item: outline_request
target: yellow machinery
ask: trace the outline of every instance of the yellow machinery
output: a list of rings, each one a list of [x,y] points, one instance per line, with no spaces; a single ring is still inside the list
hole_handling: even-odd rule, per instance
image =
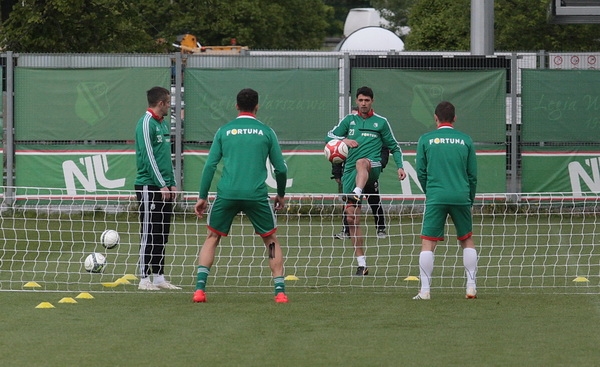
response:
[[[235,44],[235,39],[232,39],[232,45],[228,46],[201,46],[194,35],[190,34],[185,34],[177,37],[178,44],[174,44],[172,45],[180,49],[182,53],[189,54],[241,54],[244,50],[248,50],[248,47],[243,46],[239,46]]]

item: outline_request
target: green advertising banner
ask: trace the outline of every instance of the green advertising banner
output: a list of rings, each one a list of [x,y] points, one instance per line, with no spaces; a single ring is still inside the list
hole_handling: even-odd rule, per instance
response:
[[[115,145],[98,147],[91,149],[87,146],[32,146],[18,145],[15,157],[16,175],[16,185],[24,190],[29,187],[65,189],[67,195],[93,194],[105,190],[132,190],[136,174],[135,152],[132,146]],[[320,150],[297,149],[283,146],[284,154],[289,169],[287,193],[312,193],[331,194],[337,192],[337,184],[331,178],[331,165]],[[392,163],[385,169],[380,178],[381,193],[391,195],[422,195],[418,182],[415,169],[415,151],[404,151],[404,167],[409,177],[400,183],[397,178],[396,166]],[[505,180],[504,171],[493,169],[505,161],[504,153],[489,151],[479,151],[477,155],[479,170],[479,177],[478,193],[499,193],[505,191]],[[187,146],[184,150],[183,191],[198,192],[201,173],[207,158],[208,150]],[[265,182],[275,191],[275,180],[271,173]],[[216,184],[222,172],[219,168],[210,191],[216,191]]]
[[[3,163],[4,161],[4,150],[3,148],[0,148],[0,159]],[[4,184],[3,184],[1,185],[0,186],[0,198],[4,193]],[[3,169],[2,170],[3,174],[5,172],[4,167],[4,165],[2,165]],[[1,143],[0,146],[1,147]]]
[[[244,88],[254,88],[259,94],[259,104],[258,119],[274,129],[280,141],[323,140],[327,131],[338,122],[339,90],[338,69],[251,70],[243,69],[224,70],[220,69],[199,69],[185,68],[185,141],[210,141],[219,127],[235,118],[237,114],[235,107],[237,93]]]
[[[296,151],[282,147],[288,167],[288,185],[287,192],[291,194],[298,193],[322,193],[327,194],[336,193],[338,189],[335,181],[331,179],[331,165],[326,159],[321,151],[308,150]],[[415,167],[415,151],[405,151],[404,156],[404,167],[408,177],[402,182],[398,181],[397,170],[394,163],[390,162],[380,177],[380,190],[381,194],[395,195],[399,194],[410,195],[421,195],[422,191],[418,182]],[[478,168],[478,193],[500,193],[506,191],[506,178],[504,169],[499,170],[495,167],[503,166],[506,158],[503,152],[486,151],[488,152],[477,152]],[[201,174],[207,158],[208,149],[200,149],[189,146],[184,149],[184,191],[198,192]],[[217,183],[223,168],[219,166],[211,187],[211,192],[216,191]],[[275,191],[275,183],[272,173],[267,179],[267,183],[273,192]]]
[[[4,113],[3,109],[5,102],[5,93],[1,93],[0,96],[1,96],[0,101],[0,131],[4,132],[4,127],[3,123],[4,117]],[[3,77],[3,70],[4,69],[0,68],[0,80],[4,80]],[[4,138],[2,138],[0,142],[0,146],[1,148],[4,141]]]
[[[352,99],[354,103],[356,90],[363,85],[370,86],[374,91],[374,111],[388,118],[397,140],[405,142],[416,142],[422,134],[435,128],[434,111],[437,104],[445,99],[455,104],[457,117],[456,128],[468,134],[477,142],[504,142],[506,129],[506,70],[472,71],[425,71],[394,69],[368,69],[352,68],[351,91]]]
[[[600,84],[600,73],[596,70],[536,70],[522,69],[522,142],[598,142],[600,135],[600,92],[598,88]]]
[[[600,193],[600,152],[564,151],[557,152],[539,151],[538,152],[530,151],[522,154],[522,193],[569,192],[576,196],[586,193]]]
[[[41,69],[16,67],[15,72],[15,140],[42,141],[97,140],[132,140],[134,136],[135,124],[143,114],[147,107],[146,91],[155,85],[170,88],[171,69],[167,68],[125,68],[103,69]]]
[[[87,146],[78,146],[34,146],[17,146],[15,157],[15,184],[20,188],[32,187],[49,188],[65,188],[67,195],[89,194],[106,189],[114,189],[133,190],[136,172],[135,152],[131,146],[103,146],[99,148],[91,149]]]
[[[5,96],[5,94],[4,93],[0,94],[3,98],[0,98],[0,131],[2,131],[2,137],[0,140],[0,158],[1,162],[4,162],[4,154],[3,143],[5,138],[4,135],[4,127],[3,123],[4,117],[4,113],[3,109]],[[0,185],[0,196],[3,195],[4,191],[4,185]],[[0,68],[0,80],[3,80],[2,68]],[[2,170],[4,174],[4,164],[2,164]]]

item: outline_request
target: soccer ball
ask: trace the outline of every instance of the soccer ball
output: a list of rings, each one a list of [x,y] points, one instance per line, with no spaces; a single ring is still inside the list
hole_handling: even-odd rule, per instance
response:
[[[335,139],[328,142],[325,146],[324,151],[325,155],[330,162],[335,163],[341,163],[345,161],[348,155],[348,146],[341,140]]]
[[[93,273],[101,273],[106,265],[106,260],[105,256],[99,253],[90,253],[86,258],[84,262],[84,267],[86,271]]]
[[[120,240],[120,237],[117,231],[113,230],[106,230],[101,234],[100,241],[101,243],[105,248],[110,249],[118,245]]]

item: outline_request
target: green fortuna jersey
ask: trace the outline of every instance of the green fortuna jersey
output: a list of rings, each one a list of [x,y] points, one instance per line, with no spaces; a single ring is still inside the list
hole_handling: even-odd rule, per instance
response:
[[[417,147],[416,167],[418,179],[426,196],[426,204],[472,205],[475,197],[477,181],[477,170],[476,155],[472,140],[468,135],[456,130],[449,124],[443,124],[436,130],[425,134],[420,137]]]
[[[343,118],[326,136],[326,142],[335,139],[350,139],[354,140],[358,143],[358,147],[349,149],[349,153],[344,166],[344,173],[355,170],[357,160],[363,158],[367,158],[372,161],[372,166],[375,167],[381,166],[381,152],[382,146],[388,147],[393,158],[398,168],[403,168],[403,163],[402,152],[394,135],[387,119],[371,111],[368,117],[364,118],[357,114],[350,114]]]
[[[199,198],[206,199],[218,164],[222,161],[223,171],[217,187],[217,196],[225,199],[262,200],[268,195],[267,176],[267,164],[272,165],[274,169],[274,175],[277,188],[277,194],[282,198],[285,194],[287,175],[287,167],[284,159],[275,133],[272,129],[256,119],[252,114],[242,113],[236,119],[220,127],[216,133],[209,152],[206,164],[203,170],[199,193]]]

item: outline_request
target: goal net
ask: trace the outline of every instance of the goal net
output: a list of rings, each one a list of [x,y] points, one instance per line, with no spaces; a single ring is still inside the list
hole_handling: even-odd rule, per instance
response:
[[[137,288],[140,241],[137,205],[133,191],[109,191],[73,196],[60,189],[19,187],[10,203],[5,197],[0,210],[2,245],[0,249],[0,290],[135,292]],[[474,208],[474,236],[479,258],[477,278],[479,291],[506,288],[528,292],[595,293],[599,292],[600,268],[599,197],[593,195],[575,198],[570,194],[551,193],[516,196],[505,194],[478,196]],[[386,231],[385,237],[378,237],[370,205],[362,204],[362,222],[369,275],[362,277],[353,276],[357,265],[350,238],[338,239],[333,236],[342,230],[342,205],[337,195],[307,194],[288,196],[286,208],[277,214],[278,228],[277,235],[284,249],[286,285],[292,292],[344,292],[366,288],[376,291],[407,290],[418,291],[420,234],[424,198],[420,196],[386,195],[382,197]],[[266,249],[245,216],[241,213],[235,219],[229,235],[221,240],[208,283],[211,292],[272,292],[272,282]],[[197,193],[182,192],[175,207],[171,232],[167,246],[165,276],[188,292],[194,289],[198,251],[206,235],[206,219],[198,220],[192,211]],[[445,241],[439,243],[436,250],[432,289],[441,292],[465,288],[465,280],[462,256],[452,224],[447,223]],[[102,253],[108,261],[102,273],[89,273],[84,268],[84,259],[93,252]],[[109,228],[120,233],[120,245],[107,250],[100,243],[100,234]]]

